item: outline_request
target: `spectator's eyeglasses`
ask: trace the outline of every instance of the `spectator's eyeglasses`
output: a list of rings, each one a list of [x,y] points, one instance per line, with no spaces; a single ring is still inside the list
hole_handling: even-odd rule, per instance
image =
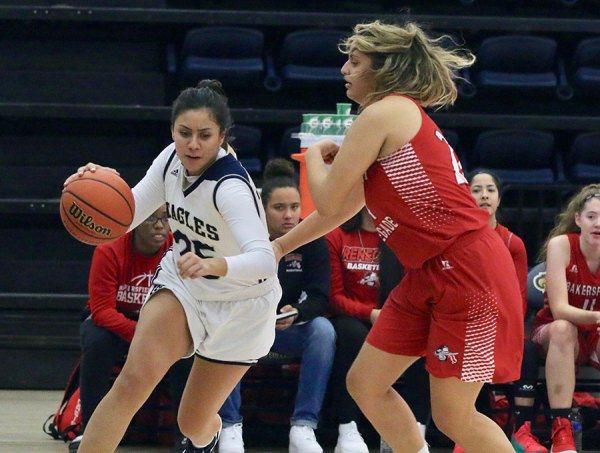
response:
[[[145,223],[153,225],[156,224],[159,220],[161,221],[163,225],[168,225],[168,217],[165,213],[165,215],[161,217],[158,217],[154,215],[149,216],[148,218],[144,220],[144,224]]]

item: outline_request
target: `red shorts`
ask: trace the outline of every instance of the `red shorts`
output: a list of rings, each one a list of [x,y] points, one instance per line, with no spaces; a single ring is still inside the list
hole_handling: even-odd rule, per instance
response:
[[[524,322],[520,289],[513,261],[507,248],[495,231],[486,228],[462,236],[440,256],[427,261],[421,269],[407,270],[403,279],[391,293],[367,338],[367,342],[377,348],[393,354],[426,357],[426,368],[433,376],[444,378],[453,376],[467,382],[509,382],[519,379],[523,349]]]
[[[588,365],[588,364],[600,370],[600,361],[596,351],[597,346],[600,339],[599,331],[579,328],[578,331],[578,339],[579,351],[575,361],[578,366]],[[530,336],[532,341],[537,345],[541,355],[544,356],[541,334],[551,323],[545,323],[543,324],[538,324],[533,326]]]

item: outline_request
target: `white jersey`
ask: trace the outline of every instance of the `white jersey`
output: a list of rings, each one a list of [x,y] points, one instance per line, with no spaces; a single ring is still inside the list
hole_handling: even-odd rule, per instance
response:
[[[186,176],[186,171],[176,154],[175,145],[171,144],[164,149],[154,161],[144,177],[133,189],[135,201],[135,215],[131,229],[138,225],[161,205],[166,202],[170,228],[174,236],[173,250],[165,255],[163,260],[172,260],[175,264],[180,255],[192,251],[200,257],[225,257],[229,271],[225,277],[208,276],[199,278],[181,280],[189,293],[197,300],[239,300],[263,296],[277,283],[275,259],[269,239],[265,215],[260,198],[254,184],[246,171],[236,158],[221,148],[215,162],[200,176],[195,178]]]

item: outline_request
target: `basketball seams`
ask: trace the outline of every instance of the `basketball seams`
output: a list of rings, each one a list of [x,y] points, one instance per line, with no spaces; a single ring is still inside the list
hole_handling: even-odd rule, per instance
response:
[[[135,210],[135,200],[129,185],[117,174],[100,168],[99,171],[91,174],[87,172],[81,177],[69,183],[63,190],[60,202],[60,216],[65,229],[76,239],[86,244],[97,245],[112,241],[125,234],[134,218]]]
[[[99,214],[103,215],[103,216],[119,225],[124,227],[128,227],[131,222],[127,223],[121,221],[114,218],[97,207],[92,205],[88,202],[76,194],[66,189],[63,193],[71,195],[71,196],[87,206],[92,209]],[[131,217],[133,220],[133,213]],[[111,187],[113,186],[108,186]]]
[[[73,221],[73,219],[65,211],[65,209],[61,202],[60,208],[61,218],[63,224],[69,233],[80,241],[86,244],[91,245],[97,245],[114,240],[113,238],[104,238],[96,236],[78,227],[78,223]],[[96,242],[89,242],[82,238],[81,234],[88,236]],[[97,242],[101,240],[103,242]]]
[[[75,184],[79,181],[94,181],[102,184],[108,187],[118,194],[125,202],[128,208],[132,218],[133,218],[134,212],[133,208],[128,199],[122,193],[131,190],[127,184],[118,184],[123,187],[116,187],[109,183],[100,179],[89,177],[82,177],[72,182],[65,187],[68,188],[71,184]]]

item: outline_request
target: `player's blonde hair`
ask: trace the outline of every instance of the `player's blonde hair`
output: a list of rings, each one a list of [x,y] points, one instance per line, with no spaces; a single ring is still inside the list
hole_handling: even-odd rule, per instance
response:
[[[454,103],[458,93],[456,82],[458,70],[471,66],[476,58],[470,51],[461,48],[449,49],[445,44],[454,43],[450,37],[446,35],[435,38],[427,35],[416,23],[408,22],[403,26],[382,23],[380,20],[369,23],[357,24],[351,35],[340,44],[339,48],[342,53],[349,54],[354,50],[367,54],[372,60],[371,70],[374,72],[375,88],[367,97],[364,106],[391,93],[404,94],[416,100],[424,107],[441,108]]]
[[[572,233],[580,233],[581,230],[575,221],[576,214],[582,213],[587,203],[593,198],[600,198],[600,184],[589,184],[581,189],[578,193],[573,196],[568,203],[567,207],[557,216],[556,225],[550,232],[543,246],[540,251],[538,258],[539,262],[544,262],[547,255],[547,247],[550,240],[555,237],[560,235]]]

